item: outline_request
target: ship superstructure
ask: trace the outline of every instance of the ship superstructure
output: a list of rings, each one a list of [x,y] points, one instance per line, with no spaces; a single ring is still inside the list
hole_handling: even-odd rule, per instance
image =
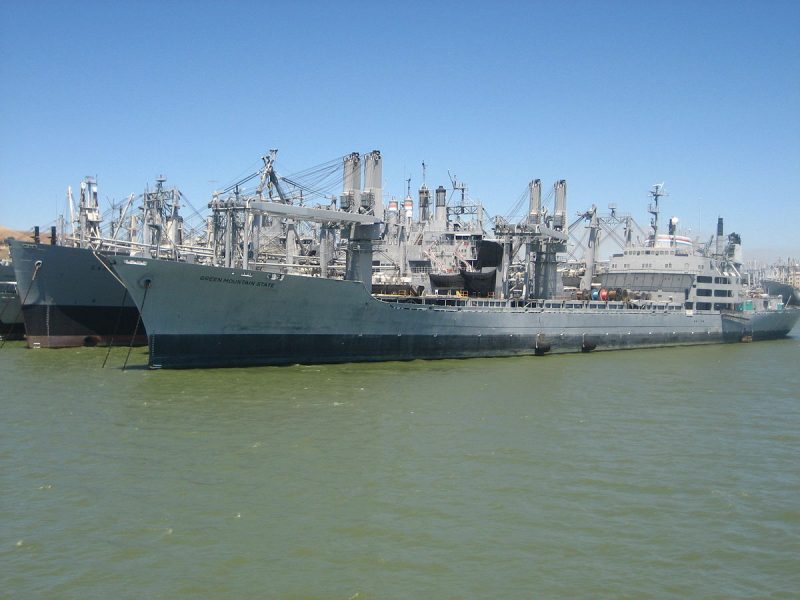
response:
[[[379,149],[363,154],[355,152],[289,177],[279,175],[275,168],[276,149],[262,158],[263,168],[215,194],[209,204],[208,236],[213,250],[212,265],[261,269],[280,265],[284,272],[315,275],[325,278],[343,276],[345,267],[346,242],[335,224],[294,217],[289,208],[265,213],[262,203],[327,210],[346,215],[372,215],[381,225],[373,246],[375,290],[390,294],[416,295],[431,289],[430,274],[457,274],[460,269],[475,270],[479,242],[486,236],[482,204],[468,197],[466,184],[453,179],[453,192],[459,195],[449,198],[447,188],[439,185],[432,193],[424,181],[425,166],[423,162],[423,182],[418,191],[418,206],[416,212],[409,184],[405,198],[401,202],[393,197],[384,203],[382,184],[382,157]],[[336,180],[335,171],[342,189],[338,196],[329,189]],[[255,188],[246,187],[251,180],[258,182]]]
[[[644,243],[627,245],[622,252],[612,256],[608,272],[602,277],[602,288],[619,295],[623,290],[657,301],[681,302],[686,310],[709,311],[733,310],[748,298],[742,276],[742,253],[740,236],[734,232],[725,237],[722,217],[718,219],[714,247],[697,247],[688,236],[677,234],[678,219],[674,217],[670,219],[667,233],[660,233],[658,222],[659,212],[658,199],[664,195],[660,186],[654,186],[651,194],[654,200],[650,207],[652,233]]]

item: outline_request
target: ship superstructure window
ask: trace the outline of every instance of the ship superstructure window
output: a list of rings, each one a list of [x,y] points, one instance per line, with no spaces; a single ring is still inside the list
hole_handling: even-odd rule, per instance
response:
[[[713,290],[709,289],[699,288],[701,289],[697,289],[697,296],[705,296],[709,297],[712,296],[712,291]]]
[[[708,276],[703,276],[701,275],[696,278],[698,283],[712,283],[712,277]]]
[[[696,305],[697,310],[711,310],[711,303],[704,303],[698,302]]]
[[[732,291],[730,290],[721,289],[717,289],[715,290],[714,291],[714,296],[717,297],[731,297],[732,295]]]
[[[730,280],[726,277],[716,277],[714,281],[714,283],[728,285]]]

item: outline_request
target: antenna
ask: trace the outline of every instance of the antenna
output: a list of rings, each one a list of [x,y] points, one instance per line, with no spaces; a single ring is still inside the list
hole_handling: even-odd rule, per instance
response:
[[[465,199],[465,195],[466,187],[463,182],[459,184],[455,175],[451,175],[448,169],[448,176],[450,177],[454,192],[455,191],[460,189],[461,195],[460,201],[463,206]]]

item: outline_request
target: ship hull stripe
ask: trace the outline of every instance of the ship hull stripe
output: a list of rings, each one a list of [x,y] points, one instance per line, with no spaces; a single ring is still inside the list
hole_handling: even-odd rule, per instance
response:
[[[388,361],[402,361],[418,359],[449,359],[483,357],[503,357],[656,347],[720,343],[722,339],[720,334],[677,334],[671,332],[643,335],[618,334],[588,338],[584,336],[558,336],[554,338],[534,335],[529,336],[487,335],[478,336],[382,335],[266,334],[159,334],[149,336],[150,366],[154,368],[182,368]]]
[[[129,345],[137,323],[139,312],[135,307],[40,305],[25,305],[22,310],[29,347],[65,347],[89,345],[107,345],[113,340],[113,345]],[[139,323],[138,337],[134,341],[135,345],[146,345],[146,334],[143,323]]]

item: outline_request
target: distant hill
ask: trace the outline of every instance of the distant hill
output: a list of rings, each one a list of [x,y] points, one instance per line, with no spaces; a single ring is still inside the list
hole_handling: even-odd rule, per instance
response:
[[[0,225],[0,240],[4,240],[8,237],[13,237],[17,239],[24,240],[32,239],[33,231],[32,229],[28,231],[13,230],[4,226]]]
[[[28,231],[13,230],[0,225],[0,260],[7,259],[9,258],[9,252],[7,244],[5,242],[6,238],[11,237],[21,240],[28,241],[32,240],[33,235],[32,230]]]

